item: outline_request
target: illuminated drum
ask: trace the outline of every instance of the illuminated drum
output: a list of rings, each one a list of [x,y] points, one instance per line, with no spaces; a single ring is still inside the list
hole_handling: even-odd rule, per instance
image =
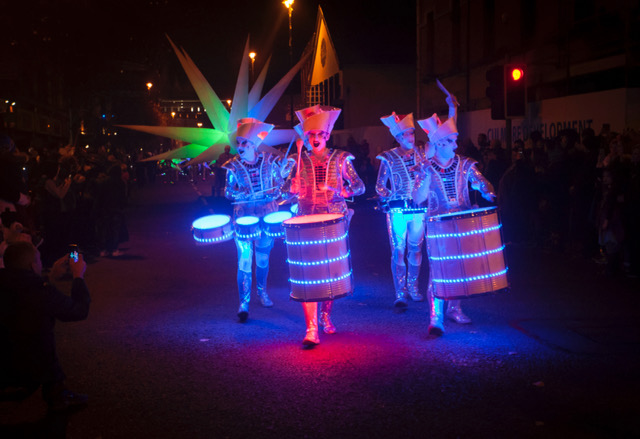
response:
[[[346,216],[339,214],[316,214],[294,217],[283,222],[287,248],[292,300],[304,302],[315,302],[336,299],[351,294],[353,290],[353,280],[348,239],[348,222]]]
[[[259,226],[260,219],[255,216],[244,216],[236,218],[234,227],[235,231],[236,237],[240,239],[255,239],[259,238],[261,232]]]
[[[427,219],[427,238],[432,282],[435,296],[444,299],[457,299],[470,297],[475,295],[502,291],[508,289],[507,268],[503,252],[504,248],[501,235],[501,226],[495,207],[490,207],[434,216]]]
[[[263,229],[266,235],[273,238],[278,238],[284,236],[284,231],[283,222],[291,218],[293,214],[289,211],[277,211],[268,214],[264,216],[263,221],[264,224]]]
[[[230,240],[233,236],[233,228],[230,216],[226,215],[217,214],[215,215],[209,215],[196,219],[192,224],[192,232],[196,245],[207,245],[224,242]]]

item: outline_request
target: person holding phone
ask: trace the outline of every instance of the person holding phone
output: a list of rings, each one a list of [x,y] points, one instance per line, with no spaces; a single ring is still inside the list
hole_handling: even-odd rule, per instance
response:
[[[85,320],[88,315],[91,299],[84,277],[86,266],[81,253],[76,261],[67,254],[54,263],[49,278],[54,281],[67,272],[73,276],[70,295],[66,295],[42,276],[42,263],[38,249],[28,242],[19,241],[8,245],[3,257],[5,268],[0,269],[0,348],[2,352],[0,366],[0,384],[3,388],[20,388],[29,396],[42,385],[42,396],[51,411],[61,411],[73,406],[87,404],[88,396],[69,391],[64,383],[65,375],[56,352],[55,333],[56,321],[68,322]]]

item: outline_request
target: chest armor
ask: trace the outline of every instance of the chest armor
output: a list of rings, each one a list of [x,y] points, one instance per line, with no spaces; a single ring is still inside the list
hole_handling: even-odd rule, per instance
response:
[[[429,202],[428,211],[430,216],[448,213],[452,211],[469,209],[471,206],[469,195],[468,182],[469,170],[476,162],[468,158],[456,155],[454,159],[454,163],[444,170],[431,159],[431,165],[426,168],[430,178],[429,194],[428,201]]]
[[[348,155],[343,151],[329,150],[327,156],[324,161],[319,161],[303,150],[301,164],[301,198],[312,200],[315,204],[317,199],[333,195],[333,191],[322,191],[318,189],[318,184],[323,183],[339,191],[343,188],[342,171],[342,164]]]
[[[416,176],[415,165],[425,161],[424,150],[416,146],[414,149],[407,153],[401,155],[398,151],[402,148],[398,147],[382,153],[381,156],[387,161],[392,175],[390,180],[392,186],[390,190],[396,194],[395,199],[409,199],[411,196]]]

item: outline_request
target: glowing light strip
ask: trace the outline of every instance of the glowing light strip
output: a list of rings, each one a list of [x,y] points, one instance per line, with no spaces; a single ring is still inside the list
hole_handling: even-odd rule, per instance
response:
[[[500,223],[499,225],[483,229],[468,231],[470,232],[456,233],[446,234],[430,235],[426,234],[429,239],[442,238],[459,237],[463,237],[478,234],[483,234],[483,233],[497,230],[503,226]]]
[[[212,238],[200,238],[194,235],[194,240],[201,243],[212,243],[224,241],[230,239],[233,235],[233,231],[230,232],[220,237]]]
[[[352,271],[351,269],[348,273],[339,277],[331,279],[318,280],[314,281],[306,281],[290,279],[289,280],[291,283],[305,285],[312,285],[330,283],[342,280],[347,278],[352,275]]]
[[[306,245],[323,244],[336,242],[340,241],[344,239],[348,236],[348,232],[341,236],[342,237],[333,238],[325,240],[309,241],[289,241],[285,240],[286,245]]]
[[[457,260],[473,258],[480,257],[500,252],[505,249],[504,245],[499,248],[478,253],[460,255],[446,256],[441,257],[435,256],[430,256],[430,259],[438,261],[443,260]]]
[[[493,277],[501,276],[507,273],[508,268],[506,268],[499,272],[465,278],[451,279],[433,279],[433,282],[440,283],[462,283],[492,278]]]
[[[290,265],[311,266],[324,265],[330,263],[339,261],[348,258],[350,254],[350,252],[346,252],[348,253],[344,255],[339,257],[318,261],[307,262],[303,261],[295,261],[288,259],[287,258],[287,263],[292,264]]]
[[[271,232],[265,230],[264,233],[269,237],[275,238],[279,237],[283,237],[284,235],[284,231],[275,233],[271,233]]]
[[[258,231],[257,232],[250,234],[244,235],[237,232],[236,233],[236,237],[239,239],[244,239],[246,240],[259,238],[261,233],[262,232]]]

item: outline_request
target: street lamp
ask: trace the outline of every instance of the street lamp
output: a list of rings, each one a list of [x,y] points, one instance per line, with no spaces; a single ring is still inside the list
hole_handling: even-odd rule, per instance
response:
[[[294,67],[293,66],[292,45],[292,12],[293,8],[292,7],[294,0],[285,0],[281,3],[288,9],[289,29],[289,40],[288,44],[289,48],[289,54],[290,68]],[[294,125],[293,112],[293,91],[290,92],[290,113],[291,127],[295,126]]]
[[[254,81],[254,65],[256,54],[255,52],[251,52],[250,51],[249,56],[251,60],[251,78],[252,84]]]
[[[226,102],[228,105],[230,111],[231,109],[232,100],[231,99],[227,99]]]
[[[153,86],[153,83],[149,82],[148,83],[147,81],[146,86],[148,90],[149,95],[150,93],[150,91]]]

